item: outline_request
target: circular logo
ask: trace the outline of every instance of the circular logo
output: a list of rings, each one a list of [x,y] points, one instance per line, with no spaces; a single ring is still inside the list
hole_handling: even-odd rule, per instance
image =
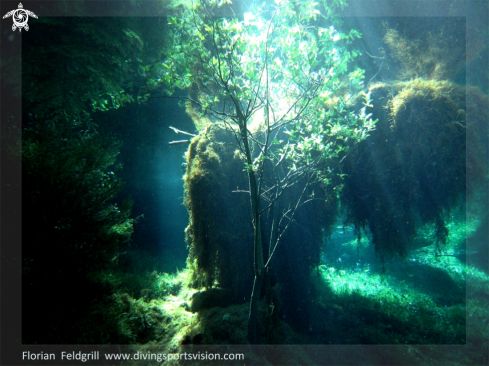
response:
[[[22,3],[19,3],[18,8],[9,12],[3,16],[3,19],[7,18],[11,16],[12,16],[13,22],[12,30],[14,31],[19,28],[19,32],[24,28],[27,32],[29,29],[29,27],[27,23],[30,15],[31,17],[38,18],[36,14],[35,14],[31,11],[24,9]]]
[[[28,20],[28,13],[23,9],[16,9],[13,15],[13,21],[15,25],[19,28],[23,28],[27,24]]]

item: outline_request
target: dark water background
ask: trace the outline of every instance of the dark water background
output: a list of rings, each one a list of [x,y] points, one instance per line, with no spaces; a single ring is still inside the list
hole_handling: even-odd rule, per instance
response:
[[[187,254],[183,231],[188,224],[188,215],[183,203],[183,172],[184,157],[188,144],[168,145],[170,141],[184,139],[168,127],[176,126],[180,129],[194,133],[196,128],[176,99],[155,98],[143,105],[131,105],[121,110],[110,111],[102,116],[105,120],[102,127],[105,131],[112,133],[123,142],[120,159],[123,165],[122,178],[126,183],[121,195],[130,195],[134,200],[133,213],[134,217],[144,215],[135,227],[131,252],[140,251],[145,262],[131,261],[139,270],[148,269],[171,273],[184,267]]]

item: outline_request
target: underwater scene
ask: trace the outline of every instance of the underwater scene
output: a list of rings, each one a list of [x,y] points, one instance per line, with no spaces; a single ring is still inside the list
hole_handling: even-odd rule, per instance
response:
[[[20,210],[5,220],[22,220],[18,237],[21,314],[20,345],[15,364],[234,365],[489,365],[489,40],[488,5],[482,1],[441,1],[437,2],[320,0],[171,0],[103,2],[60,1],[24,3],[38,18],[29,17],[29,29],[11,31],[12,19],[2,19],[2,92],[2,143],[2,170],[11,167],[20,174],[2,186],[4,196],[19,190]],[[59,351],[69,345],[89,356],[85,362]],[[132,354],[127,358],[107,359],[108,349],[115,354]],[[11,6],[1,5],[3,15]]]

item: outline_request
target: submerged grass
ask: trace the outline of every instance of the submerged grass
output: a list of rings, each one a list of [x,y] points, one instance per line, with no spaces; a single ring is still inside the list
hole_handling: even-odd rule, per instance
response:
[[[417,240],[421,247],[412,251],[408,257],[379,261],[365,237],[360,245],[348,230],[337,231],[332,237],[327,256],[323,256],[323,264],[316,269],[323,284],[318,284],[319,306],[325,309],[334,335],[325,337],[325,342],[356,344],[467,344],[466,351],[474,352],[473,357],[478,358],[477,350],[487,346],[489,335],[488,316],[489,310],[489,275],[481,269],[466,263],[466,256],[472,253],[465,250],[465,239],[475,232],[480,222],[453,219],[450,225],[450,237],[446,246],[439,248],[434,244],[432,228],[427,227],[419,233]]]
[[[487,361],[481,350],[486,349],[489,336],[489,275],[483,270],[466,263],[464,257],[440,254],[456,253],[465,241],[464,234],[476,231],[474,222],[467,225],[455,221],[450,224],[450,241],[441,251],[433,244],[429,246],[432,230],[428,227],[420,233],[418,249],[412,251],[408,257],[382,261],[378,259],[368,239],[364,238],[359,246],[350,230],[339,228],[333,234],[321,265],[316,268],[311,278],[317,290],[310,314],[317,314],[310,326],[307,334],[299,333],[288,326],[285,319],[279,325],[291,344],[347,344],[351,345],[388,344],[403,346],[386,352],[400,352],[409,356],[410,364],[454,365],[450,360],[468,360],[474,364],[483,364]],[[146,271],[140,274],[108,272],[102,274],[100,280],[113,289],[113,295],[106,301],[101,317],[110,320],[110,324],[100,331],[105,331],[108,342],[132,343],[135,352],[181,352],[183,348],[203,344],[235,344],[246,343],[245,332],[247,319],[248,305],[216,306],[193,313],[190,311],[196,290],[191,287],[192,280],[188,270],[172,274]],[[455,345],[443,352],[430,349],[431,345]]]

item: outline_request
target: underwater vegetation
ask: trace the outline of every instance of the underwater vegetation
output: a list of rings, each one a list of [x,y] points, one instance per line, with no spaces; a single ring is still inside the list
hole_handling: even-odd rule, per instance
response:
[[[385,54],[383,73],[385,73],[385,80],[408,80],[418,78],[429,80],[450,80],[461,84],[465,83],[466,77],[471,77],[470,84],[479,87],[486,93],[488,76],[487,71],[475,65],[478,60],[487,57],[487,49],[483,42],[488,35],[486,27],[481,25],[478,20],[473,19],[469,21],[464,17],[409,18],[405,17],[397,17],[384,20],[383,27],[383,43],[389,51]],[[470,76],[467,72],[468,67],[475,72]],[[470,8],[470,12],[477,11],[476,8]]]
[[[487,135],[487,113],[475,116],[470,126],[466,126],[466,88],[444,81],[432,81],[417,79],[410,82],[373,86],[374,99],[380,102],[375,107],[375,114],[380,117],[376,129],[366,141],[360,144],[359,148],[346,159],[344,171],[348,176],[341,194],[342,207],[346,212],[346,222],[354,224],[358,236],[368,226],[378,253],[395,254],[405,254],[419,227],[432,223],[436,227],[435,238],[439,244],[446,243],[448,232],[445,221],[450,211],[467,198],[466,194],[486,179],[487,169],[485,154],[488,144],[480,139]],[[480,100],[479,91],[469,88],[467,92],[467,101]]]
[[[413,25],[402,24],[401,27],[405,32],[411,32],[417,25],[424,37],[419,34],[414,37],[403,36],[400,30],[389,28],[385,23],[385,32],[383,42],[390,50],[390,60],[395,70],[397,80],[406,80],[420,78],[431,80],[453,80],[465,68],[466,60],[465,33],[456,34],[451,37],[451,43],[448,45],[449,39],[445,37],[441,37],[439,33],[443,33],[449,26],[452,31],[454,29],[464,33],[465,26],[453,26],[453,23],[439,27],[436,32],[430,31],[422,32],[423,26],[419,24]]]
[[[232,191],[248,186],[246,176],[242,174],[243,161],[233,146],[233,135],[216,125],[208,128],[200,137],[193,140],[187,154],[187,171],[185,177],[185,187],[186,193],[184,202],[189,211],[189,225],[186,230],[186,235],[190,248],[188,261],[190,268],[195,268],[193,275],[196,288],[206,287],[210,288],[217,282],[223,288],[232,290],[234,299],[242,298],[242,289],[251,287],[252,269],[248,264],[253,260],[252,246],[253,234],[251,222],[242,219],[251,215],[246,194],[236,194]],[[236,210],[235,207],[243,207],[243,210]],[[240,174],[227,174],[231,171]],[[238,278],[232,274],[240,274]]]
[[[336,347],[328,356],[306,351],[310,345],[394,345],[389,350],[365,357],[365,364],[426,364],[487,363],[489,328],[489,278],[487,264],[487,199],[489,136],[489,98],[480,89],[460,83],[466,54],[448,51],[449,40],[440,36],[448,27],[422,32],[426,40],[409,31],[408,20],[396,30],[384,25],[385,67],[367,73],[358,66],[366,63],[358,31],[345,29],[333,10],[344,9],[345,1],[268,2],[236,17],[238,7],[229,1],[204,0],[192,3],[175,1],[166,16],[144,25],[145,19],[43,19],[37,36],[26,42],[23,67],[22,186],[23,218],[22,251],[23,343],[129,345],[134,352],[181,352],[219,344],[231,353],[236,346],[248,347],[248,364],[317,364],[319,357],[345,364],[364,352],[343,354]],[[152,128],[180,130],[194,122],[184,159],[178,202],[188,211],[188,225],[177,242],[158,243],[133,234],[140,218],[131,213],[134,200],[150,200],[153,195],[123,189],[122,168],[134,182],[148,180],[150,150],[163,143]],[[186,269],[163,274],[157,253],[162,245],[187,247]],[[168,98],[180,99],[182,113],[142,114],[139,109]],[[138,128],[144,140],[127,144],[146,165],[121,161],[121,147]],[[253,351],[251,345],[305,345],[278,353]],[[442,353],[431,345],[456,345]],[[153,246],[152,256],[142,251],[142,246]],[[145,186],[161,194],[162,186]],[[173,120],[185,112],[187,121]],[[161,207],[172,216],[173,207]],[[367,84],[365,74],[374,75]]]
[[[107,338],[85,324],[105,324],[94,318],[93,308],[105,303],[104,297],[111,294],[112,289],[98,279],[96,274],[117,264],[119,255],[129,244],[136,218],[131,217],[132,199],[119,197],[123,184],[119,176],[122,166],[117,160],[121,143],[108,133],[97,131],[92,112],[96,110],[104,111],[119,107],[133,99],[123,90],[124,77],[120,69],[128,59],[130,53],[143,47],[135,32],[120,33],[121,27],[127,27],[130,22],[116,20],[100,32],[101,23],[85,18],[73,23],[66,19],[43,19],[40,24],[44,31],[24,44],[26,48],[23,60],[23,116],[21,152],[22,168],[22,218],[24,227],[22,252],[23,314],[23,341],[27,343],[105,343]],[[73,37],[80,39],[79,43],[73,43]],[[49,297],[49,301],[37,301]],[[93,42],[101,47],[93,47]],[[54,38],[53,42],[44,42]]]
[[[322,14],[318,3],[296,4],[287,1],[276,5],[255,6],[242,18],[221,19],[220,14],[231,4],[204,1],[182,7],[178,17],[169,17],[174,45],[170,48],[163,80],[167,83],[166,94],[185,100],[188,114],[196,120],[197,128],[214,122],[212,129],[223,129],[228,135],[216,144],[229,144],[232,150],[226,154],[240,157],[241,169],[223,173],[233,177],[244,168],[246,182],[239,181],[233,194],[249,193],[251,215],[240,217],[239,221],[252,223],[253,245],[238,241],[254,259],[244,264],[253,270],[248,327],[248,338],[251,343],[258,342],[258,317],[262,292],[268,303],[265,307],[272,309],[273,272],[270,268],[287,240],[289,228],[300,216],[305,217],[302,207],[306,201],[317,207],[318,218],[323,210],[320,206],[324,198],[335,200],[334,190],[340,173],[334,170],[351,147],[368,136],[376,123],[366,109],[369,104],[369,94],[361,94],[366,105],[355,112],[352,105],[353,93],[360,91],[364,70],[348,66],[359,54],[351,45],[360,35],[354,30],[344,33],[317,25],[319,15],[334,24],[340,22],[329,13]],[[215,270],[220,272],[220,282],[229,283],[225,261],[229,261],[227,238],[222,237],[222,222],[209,223],[207,217],[202,224],[197,221],[209,208],[226,213],[212,201],[203,202],[203,186],[207,193],[218,187],[219,175],[209,174],[201,168],[214,169],[221,160],[210,147],[194,140],[188,153],[186,183],[188,190],[187,206],[192,217],[187,233],[192,256],[197,258],[197,266],[202,266],[201,274],[207,274],[204,283],[206,287],[212,286],[216,276],[210,268],[209,256],[218,259]],[[316,225],[316,233],[310,232],[312,245],[301,252],[290,249],[288,265],[291,272],[299,271],[318,261],[320,230]],[[205,163],[194,157],[197,149],[203,152]],[[342,88],[342,81],[349,82],[349,91]],[[249,192],[239,188],[239,183],[249,186]],[[180,89],[188,90],[189,95],[181,95]],[[245,211],[229,205],[240,214]],[[242,274],[246,280],[250,279],[246,271]],[[290,298],[298,299],[303,297],[295,295]],[[203,175],[211,179],[204,182]],[[269,310],[271,320],[273,310]],[[311,225],[303,224],[312,230]]]
[[[104,291],[89,278],[91,273],[111,266],[111,260],[128,241],[133,231],[134,219],[130,217],[132,202],[128,199],[117,202],[116,198],[123,184],[117,177],[118,168],[115,164],[119,144],[112,139],[85,131],[75,132],[66,125],[64,132],[57,123],[58,130],[53,129],[51,125],[39,122],[36,126],[24,129],[22,150],[23,186],[23,225],[28,228],[23,234],[23,280],[24,342],[46,339],[56,343],[66,338],[66,334],[72,334],[71,342],[75,341],[79,335],[71,333],[65,320],[76,310],[82,318],[94,293]],[[42,303],[36,300],[43,297],[51,298],[49,302]],[[62,306],[66,303],[75,303],[77,306]]]
[[[128,270],[127,257],[136,218],[131,215],[132,199],[122,192],[120,149],[122,143],[117,134],[101,127],[106,119],[104,113],[147,99],[148,93],[157,83],[153,77],[156,61],[165,45],[156,33],[165,27],[166,21],[154,17],[151,31],[146,27],[149,21],[139,18],[116,18],[66,17],[40,19],[38,35],[25,40],[22,62],[22,140],[15,146],[20,150],[22,166],[23,260],[22,270],[23,296],[23,341],[27,343],[127,343],[134,339],[115,331],[119,313],[111,313],[110,309],[115,306],[111,297],[118,287],[115,272],[123,279],[120,269]],[[143,280],[136,285],[123,285],[122,289],[137,287],[137,297],[146,286]],[[72,4],[52,4],[53,10],[68,11]],[[112,281],[106,281],[106,271],[113,271]],[[79,4],[70,10],[81,11]],[[50,301],[37,301],[41,297]]]
[[[193,279],[192,284],[197,289],[219,287],[208,294],[216,303],[220,303],[219,298],[225,296],[228,302],[240,304],[249,300],[253,276],[253,240],[248,197],[241,190],[247,186],[246,176],[243,172],[244,159],[235,148],[233,135],[218,124],[212,124],[191,142],[187,156],[187,171],[185,177],[185,203],[189,211],[190,223],[186,230],[189,251],[188,266]],[[286,300],[289,305],[290,315],[295,314],[294,318],[308,317],[306,294],[312,287],[299,283],[309,276],[309,268],[319,264],[322,233],[328,222],[328,217],[332,225],[331,212],[327,211],[330,206],[335,213],[335,206],[330,202],[336,202],[333,189],[329,193],[320,184],[312,185],[307,191],[308,195],[315,194],[316,200],[310,203],[314,213],[301,207],[296,218],[297,227],[292,228],[281,237],[281,245],[276,250],[276,257],[273,268],[278,268],[271,279],[270,301],[278,302],[278,287],[274,289],[275,282],[290,270],[294,272],[296,278],[287,278],[280,291],[286,295]],[[292,187],[284,196],[284,202],[277,206],[278,211],[286,210],[287,202],[296,202],[301,193],[302,188]],[[272,227],[272,216],[262,218],[262,225],[265,231]],[[309,238],[298,247],[295,245],[305,230]],[[299,315],[293,310],[302,305],[305,311]],[[193,305],[202,300],[194,298],[192,307],[201,308],[202,305]],[[327,193],[329,195],[328,204],[324,202]],[[276,302],[277,313],[279,308]]]
[[[23,45],[22,97],[25,104],[24,110],[39,119],[48,119],[67,118],[76,123],[88,123],[88,127],[94,128],[91,118],[94,111],[107,111],[147,99],[150,91],[157,83],[153,76],[155,67],[154,62],[159,59],[161,50],[165,48],[164,43],[142,27],[148,25],[148,21],[130,17],[119,17],[103,22],[94,18],[81,17],[75,20],[67,18],[41,18],[38,23],[40,36],[28,39]],[[159,33],[165,26],[162,20],[156,18],[151,21],[152,32]],[[160,47],[154,47],[156,42]]]
[[[401,59],[405,68],[417,69],[426,78],[380,83],[371,87],[365,105],[376,119],[375,130],[370,131],[357,143],[341,145],[347,152],[327,162],[326,169],[336,168],[336,175],[330,175],[316,186],[306,185],[307,197],[327,202],[327,206],[303,208],[293,219],[276,252],[263,250],[265,255],[276,254],[272,261],[269,289],[264,288],[261,295],[258,341],[267,343],[291,341],[329,343],[426,343],[465,344],[465,274],[453,279],[449,272],[461,273],[460,262],[447,266],[450,255],[440,254],[452,244],[454,227],[450,218],[464,208],[464,201],[474,199],[487,180],[487,113],[482,111],[488,99],[476,88],[466,88],[447,80],[435,80],[446,76],[440,67],[436,73],[427,64],[441,57],[433,52],[431,61],[423,60],[420,53],[408,52],[412,60],[402,60],[404,53],[394,51],[392,56]],[[235,263],[223,262],[219,254],[228,250],[228,243],[241,229],[223,237],[218,236],[230,229],[225,203],[240,204],[230,200],[229,192],[241,194],[238,159],[247,160],[239,144],[243,137],[223,118],[222,125],[214,124],[206,128],[192,141],[187,157],[186,204],[192,219],[187,231],[192,263],[190,271],[213,280],[199,284],[209,294],[194,297],[192,302],[213,299],[218,307],[230,307],[220,299],[226,288],[251,268],[251,251]],[[380,261],[377,269],[363,273],[318,264],[323,241],[316,238],[328,238],[340,208],[344,215],[345,225],[353,225],[359,243],[366,235]],[[215,89],[198,84],[192,91],[198,100],[187,100],[187,111],[194,118],[199,118],[198,125],[211,122],[213,103],[206,98],[206,93],[217,93]],[[256,242],[256,227],[266,233],[273,224],[273,209],[253,221]],[[297,196],[284,194],[277,206],[280,213],[297,204]],[[411,256],[417,246],[433,248],[428,252],[417,252],[426,262],[420,266]],[[248,174],[252,170],[272,181],[255,161],[253,165],[244,164]],[[253,215],[253,204],[245,203],[235,214]],[[311,270],[326,281],[319,285],[304,273]],[[232,243],[232,249],[240,251],[247,235],[239,235],[241,239]],[[397,33],[387,29],[385,43],[392,45]],[[477,286],[486,287],[486,275],[474,269],[479,277]],[[482,112],[467,122],[466,109]],[[395,262],[397,278],[386,269],[395,258]],[[222,192],[231,177],[238,184]],[[283,169],[292,169],[294,158],[283,164]],[[250,132],[259,147],[260,132]],[[290,334],[307,334],[312,338],[298,338]],[[306,136],[312,127],[297,131]],[[218,220],[209,219],[208,212],[214,212]],[[221,281],[222,272],[233,277]],[[246,269],[233,272],[226,270],[233,267]],[[261,236],[273,240],[273,232]],[[226,163],[224,156],[231,157],[233,164]],[[484,313],[481,307],[476,311],[483,319]],[[200,114],[191,105],[202,106]],[[215,263],[206,258],[212,252]],[[402,279],[402,270],[411,273]],[[325,167],[318,164],[315,168],[319,171]],[[205,70],[198,70],[205,80]],[[264,152],[257,147],[257,157]],[[199,304],[196,309],[210,308]],[[314,211],[315,218],[306,216]],[[295,142],[291,127],[291,141]],[[444,262],[441,269],[435,265]],[[457,245],[463,245],[458,237]],[[233,144],[233,135],[238,142]]]
[[[382,259],[377,269],[364,266],[337,270],[338,262],[329,268],[313,259],[323,243],[313,248],[309,235],[304,239],[303,225],[308,225],[307,234],[326,227],[324,217],[316,221],[310,217],[299,223],[306,211],[297,217],[298,229],[291,229],[284,237],[280,253],[274,263],[278,272],[274,277],[277,300],[274,305],[288,324],[299,328],[316,324],[314,332],[316,343],[431,343],[456,344],[465,342],[465,284],[466,272],[463,261],[451,256],[439,256],[440,251],[465,246],[465,200],[477,201],[477,194],[466,195],[466,187],[476,187],[485,181],[487,173],[484,161],[484,144],[467,151],[476,171],[466,176],[466,128],[461,109],[465,102],[465,88],[446,82],[415,80],[390,86],[374,86],[372,91],[374,103],[387,99],[386,105],[378,104],[379,121],[376,130],[347,157],[342,172],[347,174],[340,197],[330,209],[336,215],[338,202],[346,212],[345,223],[356,223],[355,218],[366,217],[355,230],[357,234],[363,230],[368,238],[359,237],[361,244],[351,237],[351,256],[359,258],[363,246],[374,245],[377,256]],[[230,227],[225,215],[218,220],[210,220],[206,210],[228,200],[216,201],[216,197],[225,197],[220,187],[230,177],[236,181],[241,167],[234,161],[240,157],[232,154],[231,134],[213,125],[192,142],[189,150],[186,179],[187,201],[191,217],[196,221],[198,212],[202,212],[203,226],[192,221],[190,227],[205,227],[205,236],[214,238],[213,245],[228,245],[226,241],[217,239],[217,235]],[[308,316],[297,315],[298,303],[291,300],[302,294],[289,277],[285,282],[281,276],[281,259],[286,258],[289,268],[293,262],[286,251],[301,256],[292,249],[300,243],[300,250],[309,256],[309,263],[300,257],[302,268],[315,268],[331,290],[328,296],[325,284],[313,287],[312,291],[316,304],[305,308]],[[484,114],[480,120],[472,121],[469,142],[487,128]],[[323,313],[325,308],[337,325],[318,326],[314,314]],[[471,268],[481,289],[487,285],[487,274]],[[208,203],[192,189],[205,180]],[[192,246],[191,253],[200,246],[207,247],[193,236],[187,239]],[[226,147],[234,165],[225,165],[222,158]],[[244,264],[246,257],[240,256],[234,268],[250,268]],[[309,278],[298,277],[297,281],[310,291]],[[239,250],[246,236],[232,243],[233,250]],[[243,208],[235,212],[249,215],[248,202],[243,201]],[[235,282],[246,271],[231,272]],[[205,268],[197,259],[193,272]],[[219,288],[226,289],[218,277],[214,277]],[[342,329],[352,329],[353,334],[343,333]],[[214,268],[218,274],[221,264],[216,263]],[[274,325],[279,328],[286,326],[280,321]],[[452,221],[453,215],[460,218],[457,224]],[[401,255],[394,263],[388,258]],[[326,239],[325,253],[331,248]],[[295,267],[294,274],[298,275],[302,269]],[[227,175],[225,169],[237,169]],[[192,197],[198,197],[198,207]],[[221,208],[215,212],[220,218]],[[317,207],[314,215],[320,216]],[[481,93],[473,89],[469,93]],[[197,154],[197,145],[202,152]],[[433,249],[423,251],[428,246]]]

